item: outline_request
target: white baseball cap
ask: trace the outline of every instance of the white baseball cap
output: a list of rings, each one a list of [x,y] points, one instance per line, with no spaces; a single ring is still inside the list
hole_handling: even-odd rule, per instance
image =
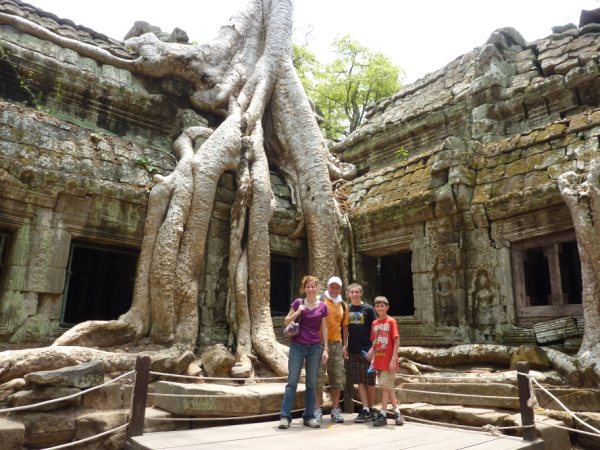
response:
[[[328,286],[335,283],[336,285],[337,283],[340,287],[342,286],[342,282],[340,278],[336,276],[334,276],[330,278],[327,283]]]

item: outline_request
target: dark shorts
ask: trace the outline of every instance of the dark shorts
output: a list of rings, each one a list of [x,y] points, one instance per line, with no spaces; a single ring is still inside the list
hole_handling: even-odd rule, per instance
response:
[[[349,354],[348,366],[349,372],[349,377],[350,381],[354,384],[364,384],[370,386],[376,386],[376,378],[375,373],[367,373],[370,363],[364,356],[355,354]]]

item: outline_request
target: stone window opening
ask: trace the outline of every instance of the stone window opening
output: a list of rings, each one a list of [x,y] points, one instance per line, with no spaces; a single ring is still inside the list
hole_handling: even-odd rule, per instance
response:
[[[396,254],[384,256],[377,258],[377,282],[375,295],[382,295],[389,299],[390,305],[388,312],[389,316],[414,316],[415,311],[414,300],[412,264],[412,251],[407,251]]]
[[[137,261],[139,255],[138,251],[128,249],[100,246],[74,242],[71,246],[67,270],[61,315],[61,326],[68,327],[87,320],[113,320],[129,310],[132,300]]]
[[[286,316],[290,308],[292,300],[299,296],[296,284],[296,259],[280,255],[271,255],[270,270],[270,307],[272,316]]]
[[[577,245],[574,232],[567,232],[513,243],[512,250],[514,287],[517,306],[517,319],[524,318],[549,318],[570,315],[581,315],[582,292],[581,267]]]

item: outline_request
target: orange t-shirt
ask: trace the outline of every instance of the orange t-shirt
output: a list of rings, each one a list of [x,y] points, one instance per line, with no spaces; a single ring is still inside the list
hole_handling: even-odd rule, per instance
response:
[[[342,326],[348,327],[348,317],[347,306],[345,309],[341,302],[336,304],[324,295],[323,300],[328,309],[328,314],[326,318],[326,322],[328,331],[328,341],[338,342],[342,342],[341,327]]]

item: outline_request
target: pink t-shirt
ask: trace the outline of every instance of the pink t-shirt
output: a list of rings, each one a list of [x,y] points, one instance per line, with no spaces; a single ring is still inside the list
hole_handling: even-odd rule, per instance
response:
[[[373,321],[371,329],[371,337],[374,347],[374,352],[373,367],[378,370],[389,371],[390,364],[393,354],[394,344],[394,340],[397,336],[399,339],[399,333],[397,323],[395,319],[389,316],[385,319],[378,319]]]
[[[316,308],[310,309],[306,308],[301,314],[298,320],[300,325],[299,333],[291,338],[291,343],[306,344],[316,344],[321,343],[321,320],[328,315],[328,310],[326,306],[323,302],[319,302]],[[304,300],[299,298],[292,303],[292,309],[297,310],[299,306]]]

